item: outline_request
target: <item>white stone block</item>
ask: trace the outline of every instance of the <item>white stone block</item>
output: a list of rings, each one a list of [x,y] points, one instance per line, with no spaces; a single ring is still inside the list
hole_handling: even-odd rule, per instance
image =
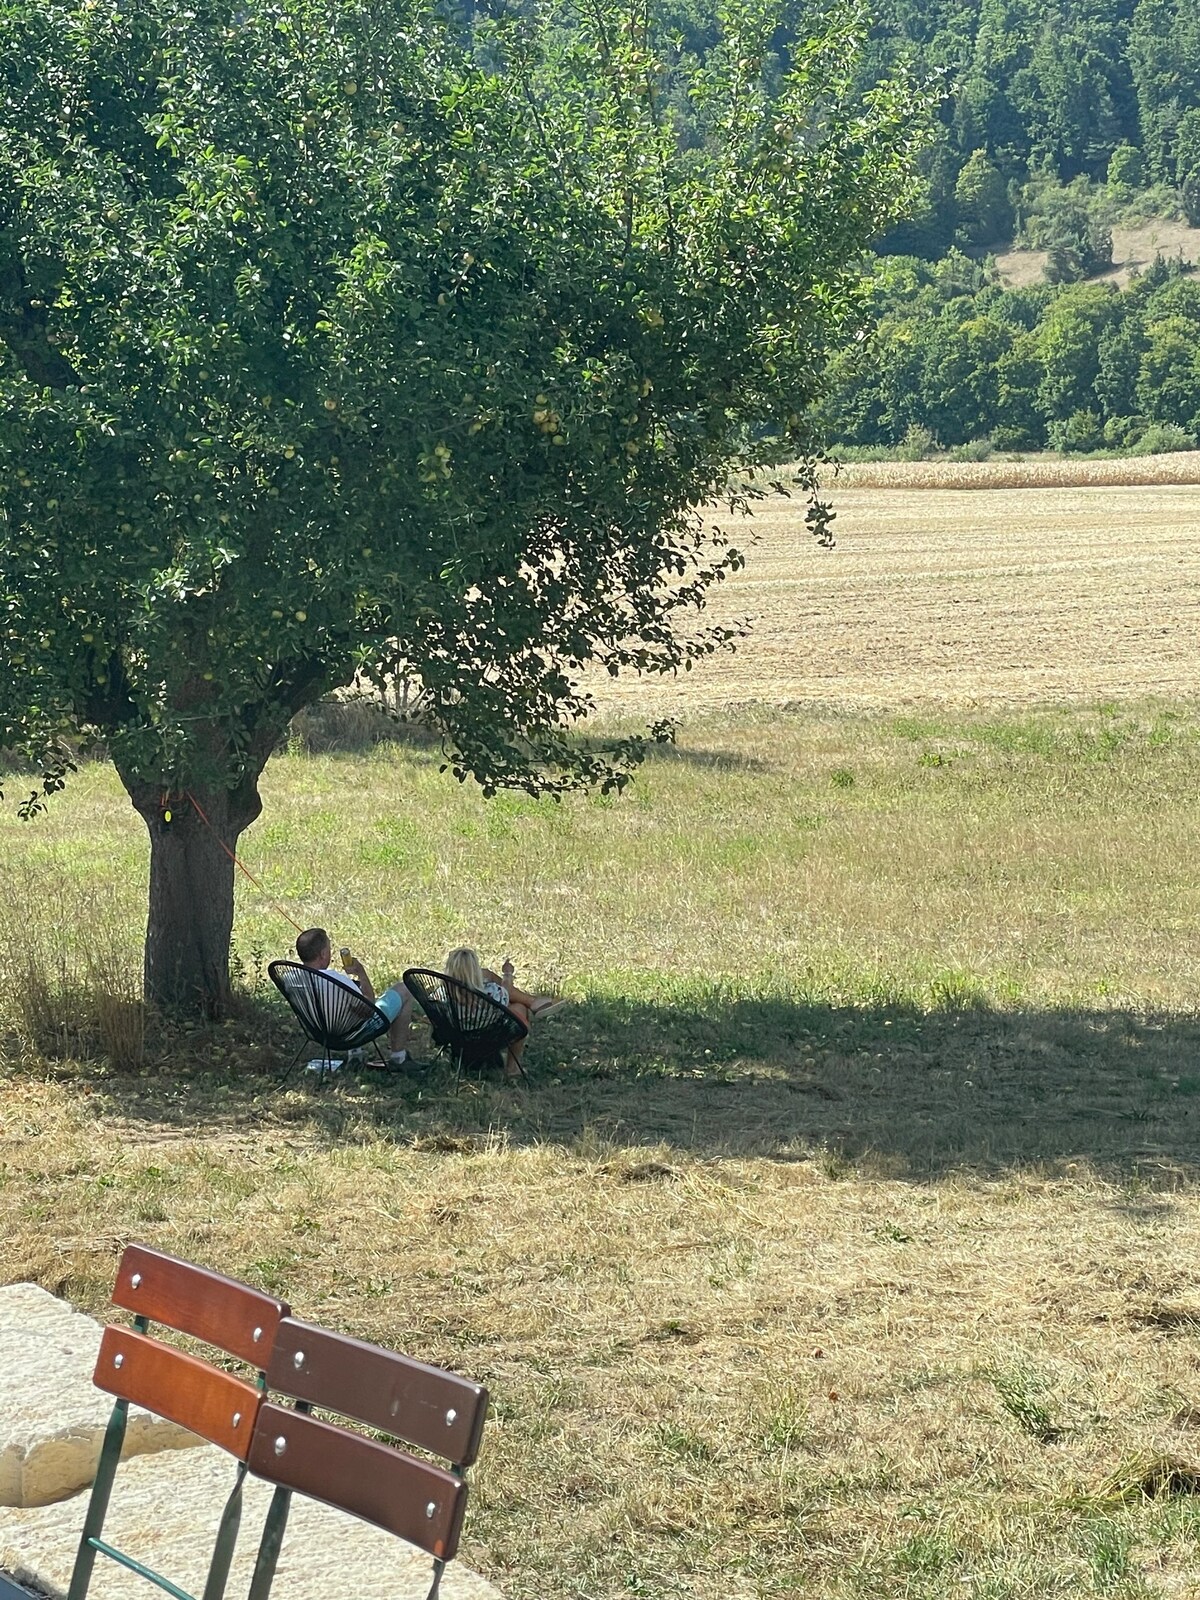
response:
[[[91,1483],[114,1400],[93,1386],[92,1377],[102,1331],[101,1325],[30,1282],[0,1287],[0,1506],[39,1506],[70,1496]],[[190,1432],[131,1406],[125,1445],[126,1455],[196,1447],[200,1442]]]
[[[193,1595],[201,1592],[221,1512],[234,1482],[236,1467],[231,1457],[207,1445],[186,1452],[143,1456],[120,1465],[103,1534],[105,1540],[152,1567]],[[425,1600],[432,1576],[431,1558],[398,1539],[344,1513],[297,1495],[293,1499],[273,1593],[280,1600]],[[86,1507],[86,1494],[41,1508],[0,1510],[0,1567],[60,1600],[67,1590]],[[247,1477],[239,1541],[227,1593],[231,1600],[247,1594],[262,1527],[273,1491],[269,1485]],[[98,1554],[89,1600],[147,1600],[145,1581]],[[442,1600],[500,1600],[499,1590],[457,1561],[448,1566],[441,1588]]]

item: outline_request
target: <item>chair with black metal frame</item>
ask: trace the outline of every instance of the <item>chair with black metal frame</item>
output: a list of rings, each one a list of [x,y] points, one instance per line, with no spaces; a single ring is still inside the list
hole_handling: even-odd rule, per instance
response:
[[[511,1045],[528,1036],[529,1029],[512,1011],[488,995],[442,973],[426,969],[409,969],[402,975],[405,986],[429,1019],[433,1042],[449,1054],[454,1065],[456,1083],[465,1068],[487,1065],[502,1065]]]
[[[133,1329],[110,1324],[103,1334],[94,1375],[95,1385],[117,1397],[103,1443],[66,1600],[86,1600],[97,1554],[103,1555],[181,1600],[192,1599],[169,1579],[103,1539],[103,1529],[125,1438],[129,1404],[135,1403],[195,1433],[231,1454],[238,1461],[232,1490],[219,1519],[202,1600],[223,1600],[238,1534],[247,1462],[278,1326],[289,1310],[287,1304],[247,1285],[140,1245],[129,1245],[122,1256],[112,1296],[113,1304],[135,1314]],[[257,1374],[254,1382],[241,1378],[150,1337],[147,1330],[153,1322],[192,1336],[243,1362]]]
[[[333,1069],[334,1052],[348,1052],[373,1043],[382,1065],[388,1064],[377,1042],[391,1026],[391,1021],[381,1009],[356,990],[326,972],[289,961],[280,960],[270,963],[267,973],[292,1010],[304,1031],[305,1039],[279,1080],[281,1086],[286,1082],[306,1049],[313,1044],[320,1045],[322,1052],[319,1082]]]
[[[268,1399],[259,1412],[249,1456],[250,1473],[276,1485],[263,1531],[248,1600],[268,1600],[284,1538],[292,1495],[297,1492],[348,1512],[419,1547],[434,1559],[429,1600],[436,1600],[443,1570],[457,1550],[467,1498],[466,1471],[477,1456],[488,1405],[487,1390],[467,1378],[289,1317],[280,1323],[266,1379],[270,1393],[288,1396],[295,1402],[294,1410]],[[394,1445],[309,1414],[313,1406],[401,1441]],[[407,1444],[450,1464],[446,1468],[407,1452]]]

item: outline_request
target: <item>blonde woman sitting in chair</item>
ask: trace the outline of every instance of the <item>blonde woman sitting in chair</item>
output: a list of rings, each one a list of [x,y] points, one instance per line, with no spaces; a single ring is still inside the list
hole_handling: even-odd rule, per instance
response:
[[[514,969],[510,960],[506,959],[499,975],[481,965],[477,952],[469,947],[459,947],[449,951],[444,969],[447,976],[486,995],[512,1012],[528,1028],[533,1020],[546,1018],[566,1004],[565,1000],[549,996],[530,994],[514,985]],[[522,1073],[521,1058],[528,1039],[522,1038],[509,1046],[505,1059],[504,1076],[507,1081],[517,1079]]]

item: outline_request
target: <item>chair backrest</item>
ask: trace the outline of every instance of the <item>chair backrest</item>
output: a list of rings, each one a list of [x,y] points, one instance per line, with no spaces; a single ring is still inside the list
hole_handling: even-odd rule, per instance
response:
[[[234,1376],[139,1332],[110,1326],[104,1330],[94,1375],[94,1385],[126,1401],[136,1403],[200,1436],[243,1461],[248,1457],[253,1429],[263,1397],[261,1386]]]
[[[268,1401],[260,1408],[249,1455],[250,1472],[271,1482],[344,1509],[415,1544],[443,1563],[456,1553],[468,1491],[461,1472],[476,1457],[487,1409],[487,1391],[469,1380],[351,1338],[290,1319],[281,1322],[267,1378],[269,1390],[347,1418],[451,1462],[450,1470],[350,1429]]]
[[[222,1600],[240,1520],[241,1485],[264,1395],[265,1375],[280,1324],[290,1309],[284,1302],[242,1283],[142,1245],[130,1245],[122,1255],[112,1296],[114,1304],[134,1313],[134,1329],[110,1325],[103,1333],[94,1374],[94,1384],[117,1398],[97,1467],[68,1594],[70,1600],[85,1600],[98,1553],[135,1570],[169,1592],[183,1593],[101,1538],[107,1509],[125,1438],[129,1403],[136,1403],[188,1429],[233,1455],[241,1465],[220,1520],[203,1600]],[[151,1337],[146,1330],[154,1322],[190,1335],[246,1363],[256,1372],[256,1381],[237,1376]]]
[[[344,1041],[358,1036],[373,1019],[379,1020],[381,1032],[388,1025],[386,1016],[357,990],[324,972],[293,962],[280,960],[271,963],[268,968],[269,977],[285,998],[310,1038],[326,1047],[339,1047]]]
[[[134,1313],[140,1327],[135,1331],[112,1325],[103,1332],[93,1383],[113,1395],[140,1405],[198,1434],[245,1460],[279,1324],[290,1310],[285,1303],[236,1280],[141,1245],[128,1245],[120,1262],[112,1296],[113,1304]],[[143,1329],[151,1322],[188,1334],[241,1360],[259,1373],[258,1383],[246,1381],[150,1337]]]
[[[279,1323],[291,1311],[286,1303],[246,1284],[140,1244],[130,1244],[121,1256],[111,1302],[148,1322],[159,1323],[221,1349],[264,1373],[269,1363]]]
[[[516,1015],[490,996],[444,974],[426,969],[408,969],[402,981],[429,1018],[435,1035],[441,1043],[453,1044],[468,1040],[495,1050],[527,1036],[528,1030]]]

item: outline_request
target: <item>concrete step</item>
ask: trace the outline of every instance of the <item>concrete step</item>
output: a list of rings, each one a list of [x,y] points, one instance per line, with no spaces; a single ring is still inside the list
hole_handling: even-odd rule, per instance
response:
[[[195,1450],[140,1457],[124,1463],[118,1471],[103,1538],[197,1596],[201,1592],[220,1513],[234,1482],[235,1464],[226,1454],[204,1444]],[[425,1600],[432,1576],[432,1561],[413,1547],[338,1510],[297,1496],[293,1500],[273,1594],[288,1600]],[[86,1495],[48,1507],[0,1510],[0,1567],[60,1600],[65,1595],[84,1517]],[[229,1600],[240,1600],[247,1593],[262,1526],[273,1490],[267,1484],[247,1477],[240,1535],[228,1592]],[[147,1600],[146,1581],[98,1555],[89,1600]],[[440,1590],[444,1600],[501,1600],[497,1589],[457,1561],[449,1565]]]
[[[113,1399],[93,1387],[92,1376],[102,1331],[101,1325],[34,1284],[24,1283],[0,1287],[0,1506],[39,1506],[67,1497],[92,1482]],[[195,1447],[200,1442],[188,1431],[131,1406],[125,1455]]]

